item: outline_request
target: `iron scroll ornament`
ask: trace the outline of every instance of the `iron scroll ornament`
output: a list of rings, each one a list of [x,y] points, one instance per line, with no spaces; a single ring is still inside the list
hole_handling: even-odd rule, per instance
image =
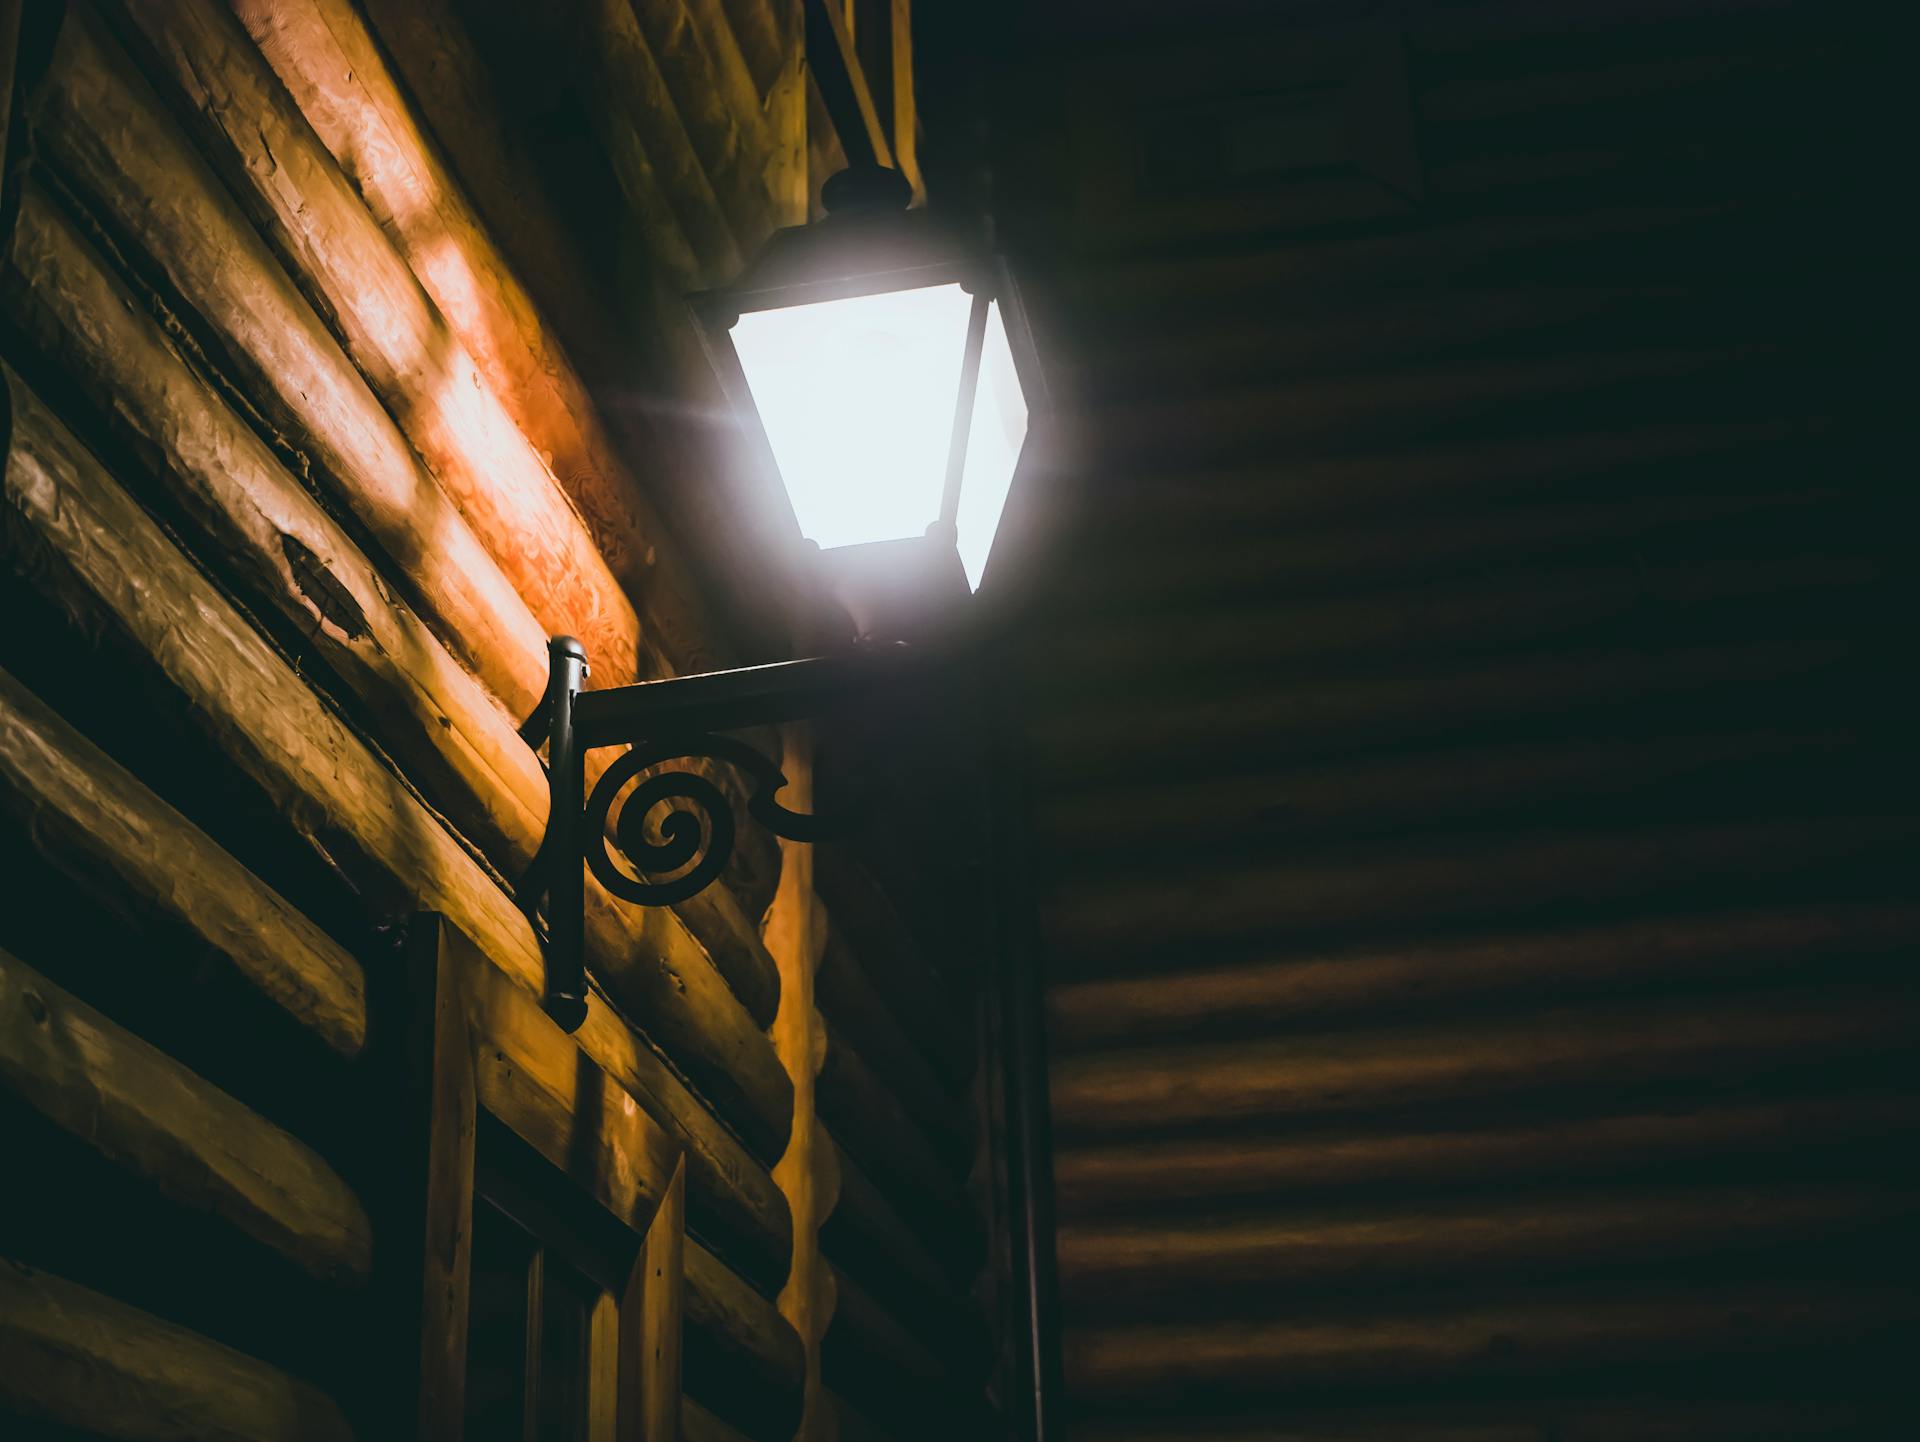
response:
[[[718,877],[731,858],[737,832],[732,806],[726,794],[708,778],[692,771],[663,772],[640,781],[609,829],[609,815],[620,792],[644,770],[670,762],[704,758],[730,765],[754,783],[746,806],[749,816],[780,838],[805,842],[827,839],[844,831],[848,818],[794,812],[775,799],[788,780],[779,767],[758,749],[738,739],[708,734],[635,745],[604,771],[587,802],[584,820],[585,861],[593,874],[612,894],[639,905],[669,905],[691,898]],[[645,833],[648,820],[664,804],[657,841]],[[652,881],[645,877],[680,871],[691,863],[691,869],[668,880]],[[612,854],[616,849],[636,874],[623,871]]]

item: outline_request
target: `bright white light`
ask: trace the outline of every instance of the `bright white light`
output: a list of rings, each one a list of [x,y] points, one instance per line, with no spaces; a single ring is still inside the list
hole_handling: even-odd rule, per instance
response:
[[[825,548],[919,537],[940,515],[971,299],[957,283],[743,314],[731,336],[803,535]]]
[[[989,304],[975,405],[971,420],[957,514],[958,548],[971,588],[977,590],[1009,492],[1028,425],[1028,409],[1019,382],[998,302]]]

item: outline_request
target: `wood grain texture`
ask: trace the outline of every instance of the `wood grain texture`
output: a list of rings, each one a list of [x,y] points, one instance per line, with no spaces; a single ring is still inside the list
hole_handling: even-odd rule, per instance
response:
[[[607,685],[662,673],[665,663],[643,638],[638,616],[552,472],[486,381],[459,335],[450,327],[243,29],[217,0],[120,0],[125,13],[160,64],[160,78],[183,99],[202,147],[341,340],[346,353],[547,634],[577,636],[594,662],[594,682]]]
[[[314,1388],[258,1360],[73,1283],[10,1261],[0,1261],[0,1398],[12,1409],[56,1424],[143,1442],[347,1442],[353,1435],[336,1404]]]
[[[366,1280],[372,1248],[371,1222],[357,1197],[331,1166],[308,1147],[0,949],[0,1081],[35,1110],[182,1205],[211,1212],[326,1283],[352,1286]]]
[[[359,1054],[368,1036],[365,979],[359,963],[226,852],[47,708],[13,677],[0,670],[0,799],[12,823],[32,835],[42,855],[103,903],[138,924],[190,935],[200,953],[303,1023],[339,1054]]]
[[[440,634],[515,716],[529,715],[545,686],[545,632],[454,505],[428,474],[372,390],[208,166],[194,152],[151,89],[86,10],[76,9],[62,23],[48,70],[27,104],[26,115],[49,158],[155,265],[173,295],[186,297],[277,439],[376,539]]]
[[[232,7],[303,114],[402,256],[509,415],[538,451],[579,512],[607,564],[642,610],[650,645],[657,645],[672,671],[705,671],[720,663],[711,627],[671,537],[633,467],[621,456],[569,352],[476,212],[472,201],[410,101],[361,10],[334,0],[269,5],[241,0]],[[433,5],[373,6],[384,35],[390,23],[422,29],[416,40],[442,53],[441,70],[469,69],[457,21]],[[546,264],[572,270],[570,263],[550,255]]]
[[[685,1169],[677,1167],[649,1224],[635,1263],[623,1307],[623,1366],[621,1394],[633,1404],[623,1423],[625,1435],[641,1442],[678,1442],[682,1423],[682,1334],[684,1323]]]

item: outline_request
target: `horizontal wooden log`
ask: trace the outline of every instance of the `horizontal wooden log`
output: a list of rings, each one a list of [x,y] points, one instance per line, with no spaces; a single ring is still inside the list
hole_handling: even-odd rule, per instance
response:
[[[372,1246],[371,1224],[359,1200],[331,1166],[300,1142],[0,949],[0,1082],[34,1109],[184,1206],[211,1212],[330,1284],[358,1284],[368,1276]]]
[[[637,615],[551,471],[494,393],[462,342],[443,318],[243,29],[217,0],[119,0],[119,5],[186,106],[205,152],[281,254],[314,305],[327,315],[346,352],[548,635],[574,634],[588,650],[595,684],[616,684],[666,671],[666,663],[642,633]]]
[[[839,1185],[834,1207],[821,1224],[820,1238],[823,1254],[842,1267],[870,1277],[878,1272],[909,1291],[933,1298],[950,1298],[958,1306],[978,1262],[977,1239],[969,1230],[955,1237],[936,1221],[916,1216],[912,1224],[848,1153],[835,1142],[835,1156]]]
[[[1714,1106],[1480,1128],[1343,1130],[1331,1135],[1208,1138],[1063,1146],[1054,1159],[1055,1198],[1062,1219],[1089,1218],[1140,1209],[1205,1203],[1224,1208],[1240,1201],[1360,1190],[1398,1194],[1499,1183],[1561,1185],[1592,1178],[1703,1171],[1757,1173],[1782,1166],[1827,1167],[1836,1153],[1894,1155],[1920,1131],[1920,1104],[1852,1093],[1741,1106]]]
[[[289,1013],[344,1057],[360,1054],[368,1035],[365,978],[358,962],[221,848],[47,708],[12,676],[0,670],[0,805],[10,824],[32,837],[40,855],[80,884],[98,903],[123,915],[142,930],[190,937],[191,949]]]
[[[689,1240],[684,1254],[686,1347],[683,1365],[686,1389],[722,1418],[755,1435],[788,1436],[800,1417],[806,1366],[801,1340],[771,1302],[740,1280],[706,1249]]]
[[[1809,801],[1825,802],[1852,781],[1860,789],[1881,784],[1871,734],[1849,722],[1834,727],[1667,735],[1631,740],[1508,742],[1502,745],[1244,772],[1236,777],[1149,779],[1124,794],[1102,789],[1048,799],[1038,820],[1046,845],[1087,871],[1104,858],[1127,858],[1181,828],[1219,844],[1239,837],[1257,846],[1307,839],[1319,847],[1362,838],[1436,832],[1449,825],[1485,828],[1498,819],[1522,823],[1562,807],[1644,819],[1651,813],[1693,813],[1768,785],[1783,810]]]
[[[885,1003],[854,955],[846,938],[829,924],[823,952],[814,981],[820,1009],[838,1036],[843,1036],[919,1123],[937,1133],[966,1132],[966,1118],[956,1114],[954,1094]]]
[[[1491,585],[1476,577],[1444,590],[1427,586],[1333,601],[1298,598],[1200,615],[1152,614],[1122,628],[1107,627],[1097,615],[1048,629],[1042,653],[1047,686],[1062,689],[1117,675],[1136,685],[1144,672],[1177,673],[1227,668],[1243,674],[1267,668],[1305,667],[1337,659],[1339,665],[1409,653],[1471,656],[1539,643],[1547,638],[1657,631],[1663,645],[1678,645],[1698,636],[1715,615],[1746,614],[1763,606],[1858,605],[1883,574],[1868,554],[1795,554],[1779,558],[1737,557],[1643,569],[1627,562],[1554,570],[1546,576],[1506,576]]]
[[[1852,643],[1830,636],[1712,645],[1677,645],[1655,654],[1623,647],[1584,648],[1562,655],[1448,659],[1442,668],[1425,661],[1363,676],[1245,675],[1214,687],[1188,686],[1175,695],[1141,697],[1120,710],[1110,697],[1065,698],[1041,711],[1033,725],[1038,762],[1057,786],[1137,773],[1181,755],[1212,771],[1256,753],[1264,762],[1350,751],[1353,735],[1363,730],[1371,745],[1430,743],[1551,723],[1573,735],[1592,735],[1592,725],[1638,709],[1708,703],[1734,711],[1758,702],[1784,711],[1787,702],[1834,677],[1853,653]]]
[[[1215,1029],[1254,1033],[1321,1024],[1329,1016],[1366,1013],[1369,1018],[1491,999],[1548,998],[1561,1005],[1580,997],[1648,987],[1678,988],[1770,978],[1814,967],[1827,974],[1853,960],[1907,955],[1920,945],[1920,911],[1906,906],[1829,906],[1767,910],[1460,941],[1439,941],[1406,948],[1332,952],[1251,965],[1069,983],[1053,988],[1046,999],[1055,1047],[1063,1051],[1146,1035],[1162,1041]]]
[[[545,632],[455,507],[425,470],[362,377],[230,197],[172,122],[149,86],[84,10],[75,9],[62,22],[46,76],[28,99],[27,115],[44,153],[152,259],[174,294],[186,297],[299,469],[305,467],[354,516],[406,576],[406,585],[446,641],[516,716],[529,715],[545,686]]]
[[[347,1442],[353,1435],[337,1406],[313,1387],[251,1357],[83,1287],[11,1261],[0,1261],[0,1398],[10,1409],[60,1425],[113,1437],[168,1442],[190,1437],[211,1442]]]
[[[1914,1022],[1913,1000],[1896,992],[1834,990],[1816,994],[1646,1009],[1562,1011],[1503,1023],[1334,1035],[1296,1040],[1112,1052],[1060,1060],[1051,1071],[1055,1122],[1063,1132],[1124,1132],[1209,1123],[1418,1108],[1457,1108],[1468,1102],[1596,1087],[1620,1091],[1650,1083],[1713,1082],[1724,1087],[1739,1077],[1832,1066],[1837,1058],[1870,1056],[1888,1047]]]
[[[1114,1306],[1152,1299],[1156,1315],[1218,1305],[1224,1293],[1338,1287],[1346,1297],[1436,1277],[1469,1277],[1478,1284],[1704,1258],[1778,1248],[1817,1249],[1820,1243],[1871,1238],[1920,1210],[1920,1198],[1875,1182],[1789,1186],[1770,1181],[1743,1187],[1661,1188],[1499,1202],[1350,1205],[1331,1211],[1146,1224],[1090,1223],[1062,1226],[1058,1239],[1059,1275],[1066,1307],[1080,1317],[1106,1317]]]
[[[906,1210],[940,1221],[942,1231],[961,1222],[968,1215],[963,1183],[968,1148],[963,1132],[931,1133],[918,1125],[877,1077],[827,1028],[820,1070],[815,1081],[815,1104],[819,1117],[887,1194]]]
[[[1696,899],[1734,881],[1749,885],[1764,877],[1784,883],[1815,870],[1888,859],[1911,843],[1917,823],[1901,820],[1821,819],[1735,826],[1667,828],[1638,833],[1577,836],[1523,845],[1435,848],[1410,854],[1370,854],[1336,862],[1289,863],[1284,887],[1275,885],[1270,863],[1245,862],[1210,874],[1201,867],[1162,878],[1112,876],[1075,887],[1045,909],[1048,923],[1063,947],[1111,953],[1354,924],[1391,913],[1398,925],[1470,918],[1496,910],[1510,916],[1517,896],[1533,907],[1654,895],[1684,883]]]
[[[1065,1338],[1064,1365],[1069,1389],[1099,1396],[1108,1407],[1197,1388],[1215,1389],[1213,1396],[1286,1395],[1319,1388],[1373,1388],[1410,1382],[1540,1376],[1672,1362],[1683,1355],[1695,1368],[1708,1359],[1798,1352],[1910,1338],[1920,1314],[1910,1293],[1897,1289],[1747,1288],[1609,1296],[1420,1315],[1078,1329]]]
[[[11,559],[58,560],[37,572],[61,600],[98,625],[125,633],[191,702],[194,716],[280,808],[296,831],[368,889],[369,902],[398,916],[424,909],[445,913],[521,986],[538,991],[544,971],[534,934],[511,902],[411,793],[280,659],[9,372],[13,412],[4,498],[12,519],[5,538]],[[631,1035],[626,1022],[604,1006],[595,1006],[583,1031],[583,1044],[689,1147],[696,1188],[749,1232],[779,1201],[760,1168],[660,1058]]]
[[[402,255],[519,429],[545,457],[613,572],[643,605],[647,628],[675,671],[704,671],[721,665],[708,619],[656,508],[609,436],[596,406],[559,338],[474,209],[472,202],[412,107],[361,10],[338,0],[303,0],[292,4],[234,0],[234,10],[294,101]],[[434,5],[373,6],[384,35],[390,21],[426,29],[445,64],[466,65],[458,23]],[[570,274],[579,269],[556,255],[543,261]]]

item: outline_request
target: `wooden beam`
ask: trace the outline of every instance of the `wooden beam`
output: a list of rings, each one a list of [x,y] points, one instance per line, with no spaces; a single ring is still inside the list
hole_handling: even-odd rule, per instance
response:
[[[1554,1184],[1710,1169],[1725,1177],[1779,1166],[1783,1157],[1818,1168],[1838,1153],[1870,1143],[1886,1156],[1903,1155],[1920,1129],[1920,1106],[1878,1096],[1847,1093],[1738,1106],[1713,1106],[1501,1126],[1454,1126],[1441,1130],[1374,1126],[1326,1135],[1141,1140],[1061,1147],[1055,1159],[1056,1189],[1062,1224],[1205,1196],[1227,1208],[1238,1201],[1360,1191],[1404,1196],[1430,1189],[1490,1184]]]
[[[360,964],[264,883],[46,707],[12,676],[0,670],[0,811],[33,838],[42,855],[104,905],[126,916],[137,928],[186,934],[197,956],[213,961],[316,1033],[333,1050],[349,1058],[360,1053],[368,1036],[365,980]]]
[[[357,1284],[367,1278],[373,1237],[366,1212],[350,1188],[321,1157],[241,1104],[0,949],[0,1082],[34,1109],[184,1206],[212,1212],[328,1284]]]
[[[622,1304],[621,1370],[620,1393],[623,1407],[622,1436],[641,1442],[679,1442],[683,1406],[681,1368],[684,1280],[685,1171],[678,1166],[646,1230]]]
[[[1910,1335],[1915,1315],[1912,1295],[1901,1289],[1808,1285],[1655,1291],[1623,1297],[1566,1295],[1551,1302],[1364,1318],[1293,1319],[1077,1329],[1065,1338],[1064,1359],[1069,1388],[1116,1406],[1183,1388],[1231,1388],[1240,1394],[1283,1395],[1302,1388],[1359,1387],[1372,1392],[1390,1383],[1551,1375],[1568,1367],[1607,1368],[1610,1379],[1683,1351],[1688,1358],[1790,1353],[1808,1346],[1856,1345]]]
[[[82,613],[129,636],[194,704],[194,714],[304,835],[363,882],[372,905],[400,915],[428,908],[450,915],[520,986],[538,992],[543,970],[535,937],[513,904],[407,789],[286,665],[9,373],[14,422],[3,497],[19,523],[6,528],[8,548],[33,545],[35,557],[58,556],[60,570],[41,572]],[[598,1004],[583,1031],[583,1044],[701,1159],[695,1174],[720,1212],[751,1232],[778,1202],[762,1172],[657,1054],[636,1040],[618,1014]]]
[[[0,1404],[62,1426],[139,1442],[173,1442],[188,1436],[208,1442],[350,1442],[352,1432],[333,1400],[276,1368],[178,1326],[76,1284],[11,1261],[0,1261]]]
[[[421,1442],[458,1442],[464,1434],[478,1098],[470,984],[494,969],[438,917],[419,917],[408,932],[408,1051],[404,1080],[410,1112],[401,1142],[415,1185],[403,1190],[392,1223],[420,1237],[420,1244],[399,1249],[414,1276],[403,1315],[414,1326],[400,1329],[395,1342],[418,1349],[416,1416]],[[394,1279],[403,1292],[408,1278]]]
[[[1856,989],[1808,997],[1792,1007],[1772,1000],[1680,1004],[1653,1012],[1635,1008],[1530,1017],[1510,1024],[1407,1029],[1280,1041],[1108,1052],[1057,1061],[1052,1071],[1054,1115],[1063,1134],[1144,1131],[1198,1124],[1446,1106],[1456,1118],[1465,1104],[1516,1095],[1602,1086],[1616,1092],[1647,1085],[1679,1085],[1789,1067],[1829,1067],[1840,1057],[1873,1055],[1914,1022],[1912,1001],[1888,992]]]
[[[1914,1210],[1911,1196],[1871,1181],[1790,1185],[1773,1180],[1744,1186],[1656,1187],[1508,1201],[1396,1201],[1309,1212],[1264,1212],[1256,1218],[1067,1224],[1058,1233],[1058,1266],[1067,1309],[1077,1317],[1114,1319],[1121,1308],[1149,1306],[1158,1314],[1191,1315],[1191,1306],[1219,1307],[1227,1295],[1297,1295],[1309,1289],[1339,1288],[1348,1300],[1441,1277],[1481,1286],[1522,1279],[1533,1285],[1563,1274],[1664,1263],[1692,1265],[1709,1258],[1790,1247],[1818,1250],[1821,1239],[1871,1239]]]

